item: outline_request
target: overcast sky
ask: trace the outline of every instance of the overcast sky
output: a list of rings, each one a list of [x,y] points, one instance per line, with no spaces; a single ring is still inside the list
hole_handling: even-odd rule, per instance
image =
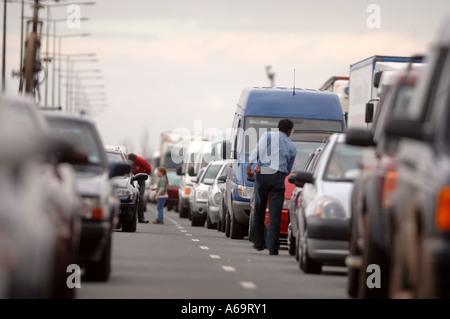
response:
[[[277,86],[293,87],[293,69],[296,69],[296,87],[317,88],[333,75],[348,75],[349,65],[375,54],[405,56],[426,52],[443,18],[450,15],[450,0],[389,1],[335,0],[310,1],[292,0],[225,0],[154,1],[148,0],[97,0],[95,6],[81,6],[81,16],[90,20],[81,22],[81,29],[69,29],[65,23],[58,23],[58,34],[88,32],[93,34],[89,37],[63,39],[63,53],[97,53],[99,62],[95,64],[77,63],[76,69],[101,68],[102,80],[82,80],[87,84],[101,84],[105,86],[108,106],[103,112],[96,111],[92,117],[99,129],[105,144],[127,144],[130,150],[147,156],[158,149],[160,132],[182,127],[193,131],[195,120],[202,120],[203,129],[214,127],[223,131],[231,125],[237,101],[243,88],[250,86],[269,86],[264,66],[271,64]],[[20,41],[20,4],[8,4],[7,27],[7,91],[17,93],[18,81],[11,78],[11,70],[18,69]],[[380,8],[380,28],[368,28],[367,21],[374,12],[366,12],[372,2]],[[53,7],[51,18],[67,18],[66,7]],[[41,11],[41,17],[45,17],[45,11]],[[31,12],[27,5],[27,15]]]

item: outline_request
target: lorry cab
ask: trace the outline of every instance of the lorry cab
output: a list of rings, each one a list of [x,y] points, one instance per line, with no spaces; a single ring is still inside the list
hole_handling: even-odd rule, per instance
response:
[[[238,102],[234,116],[230,136],[231,159],[228,164],[227,175],[227,181],[225,193],[225,203],[230,224],[230,238],[241,239],[246,235],[248,229],[250,209],[250,200],[253,190],[253,182],[247,180],[246,168],[249,156],[264,132],[277,129],[279,120],[287,118],[294,122],[293,135],[301,134],[304,141],[325,141],[327,136],[332,133],[345,131],[345,121],[342,107],[337,94],[315,90],[303,89],[273,88],[260,88],[255,87],[244,89]],[[310,154],[306,154],[306,160]]]

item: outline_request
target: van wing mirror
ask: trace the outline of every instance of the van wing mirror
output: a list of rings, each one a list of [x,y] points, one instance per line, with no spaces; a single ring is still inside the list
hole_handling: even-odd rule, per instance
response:
[[[350,145],[366,147],[371,146],[375,146],[376,144],[373,138],[373,134],[369,130],[361,128],[353,128],[348,130],[346,134],[346,144]]]
[[[366,104],[365,113],[365,123],[371,123],[373,122],[374,108],[374,104],[373,102],[369,102]]]
[[[182,166],[178,166],[176,170],[176,174],[179,176],[182,176],[183,175],[182,170]]]
[[[196,176],[194,166],[190,166],[188,170],[188,175],[192,177],[195,176]]]

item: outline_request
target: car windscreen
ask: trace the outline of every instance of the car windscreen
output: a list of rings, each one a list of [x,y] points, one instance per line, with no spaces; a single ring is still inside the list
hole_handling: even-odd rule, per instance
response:
[[[335,145],[335,146],[330,155],[324,174],[324,180],[333,181],[352,181],[358,177],[360,171],[359,166],[360,160],[362,153],[363,148],[356,146],[348,145],[344,143],[339,143]]]
[[[123,155],[119,153],[111,152],[106,152],[108,162],[111,163],[121,163],[125,162]]]
[[[267,131],[278,130],[278,122],[283,118],[269,117],[264,117],[248,116],[245,118],[244,135],[244,149],[247,156],[255,149],[257,143],[262,135]],[[294,127],[292,131],[295,134],[300,134],[317,133],[328,134],[342,132],[343,128],[343,122],[338,120],[314,119],[304,119],[300,118],[294,119],[289,119],[294,123]]]
[[[86,156],[88,162],[84,165],[75,165],[75,170],[84,170],[83,166],[95,166],[102,167],[106,166],[104,162],[104,158],[102,154],[103,148],[98,142],[95,134],[91,126],[81,122],[56,119],[49,119],[48,121],[51,130],[55,135],[72,144],[78,152]]]
[[[181,176],[177,175],[176,172],[170,171],[166,173],[169,181],[169,185],[172,186],[180,186],[181,182]]]
[[[205,172],[202,178],[201,182],[209,184],[212,184],[222,166],[221,164],[219,165],[210,165]]]
[[[293,141],[296,148],[297,152],[293,167],[291,172],[302,171],[306,169],[306,165],[311,155],[316,149],[322,145],[322,143],[320,142],[311,142],[297,141]]]

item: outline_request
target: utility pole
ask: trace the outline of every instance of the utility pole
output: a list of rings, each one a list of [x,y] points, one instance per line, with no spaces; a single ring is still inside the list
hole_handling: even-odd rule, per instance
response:
[[[2,92],[5,92],[6,88],[6,84],[5,80],[6,76],[5,77],[6,71],[5,69],[6,65],[6,29],[7,23],[6,25],[7,11],[7,0],[4,0],[3,19],[3,38],[2,57]]]

